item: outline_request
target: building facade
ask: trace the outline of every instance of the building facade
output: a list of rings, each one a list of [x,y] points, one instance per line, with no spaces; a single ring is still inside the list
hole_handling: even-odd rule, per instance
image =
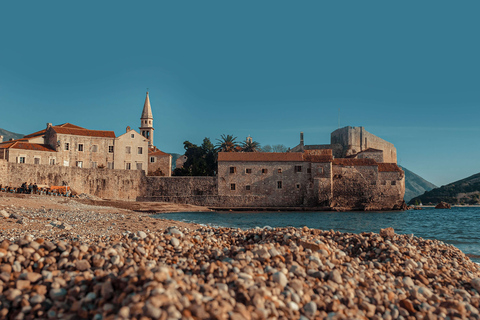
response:
[[[9,141],[0,141],[0,158],[9,162],[44,165],[53,165],[69,167],[118,169],[125,170],[144,170],[148,172],[161,171],[163,176],[171,176],[171,155],[164,153],[153,145],[153,117],[149,97],[147,93],[141,117],[140,133],[127,127],[126,133],[117,137],[113,131],[95,130],[86,129],[69,123],[54,126],[50,122],[45,129],[25,136],[20,139]]]

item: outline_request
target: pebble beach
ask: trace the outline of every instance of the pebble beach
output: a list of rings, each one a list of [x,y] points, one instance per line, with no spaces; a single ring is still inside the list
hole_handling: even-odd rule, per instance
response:
[[[439,241],[423,239],[412,235],[398,235],[388,226],[379,233],[364,233],[358,234],[303,228],[258,228],[246,230],[227,228],[215,228],[179,222],[150,218],[148,214],[122,209],[88,205],[73,200],[49,199],[28,197],[24,199],[1,196],[0,204],[0,319],[306,319],[480,319],[480,268],[457,248]]]

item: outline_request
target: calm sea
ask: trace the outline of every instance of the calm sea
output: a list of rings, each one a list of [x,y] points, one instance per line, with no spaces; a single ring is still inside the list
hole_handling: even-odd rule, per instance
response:
[[[306,226],[317,229],[356,233],[367,232],[373,232],[378,233],[382,228],[391,227],[399,234],[412,234],[416,236],[431,239],[436,239],[455,246],[470,256],[473,261],[480,263],[480,207],[461,207],[448,210],[441,210],[429,208],[399,212],[251,212],[190,212],[159,214],[155,217],[214,226],[231,227],[245,229],[268,226],[275,227],[282,227],[291,226],[299,228]]]

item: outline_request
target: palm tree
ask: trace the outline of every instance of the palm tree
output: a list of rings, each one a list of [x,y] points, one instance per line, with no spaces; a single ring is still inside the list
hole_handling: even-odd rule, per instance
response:
[[[257,152],[261,150],[261,147],[259,142],[253,141],[251,137],[248,137],[245,142],[242,142],[241,147],[243,152]]]
[[[232,135],[221,135],[221,139],[217,139],[218,142],[215,147],[217,152],[233,152],[237,151],[238,147],[238,145],[236,141],[235,142],[236,138]]]

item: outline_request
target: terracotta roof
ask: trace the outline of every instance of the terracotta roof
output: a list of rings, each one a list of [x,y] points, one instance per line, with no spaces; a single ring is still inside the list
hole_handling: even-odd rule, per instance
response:
[[[332,154],[332,149],[311,149],[309,150],[305,150],[305,154],[312,155],[330,155],[330,157],[333,153]]]
[[[333,165],[350,166],[375,166],[379,164],[374,160],[372,159],[356,159],[338,158],[333,160]]]
[[[0,145],[0,148],[5,149],[19,149],[28,150],[41,151],[56,152],[56,150],[52,148],[48,145],[40,144],[36,144],[25,142],[15,141],[17,142],[13,142],[6,144],[4,144]]]
[[[322,155],[308,154],[304,154],[303,159],[307,162],[332,162],[333,160],[333,156],[331,155]]]
[[[109,138],[115,138],[115,134],[113,131],[109,131],[91,130],[66,127],[65,127],[56,126],[52,127],[55,132],[61,134],[66,134],[82,136],[102,137]]]
[[[303,153],[297,153],[293,152],[289,153],[274,153],[252,152],[218,152],[218,161],[225,161],[248,162],[296,162],[294,161],[300,162],[304,161],[303,158]]]
[[[379,163],[378,166],[378,171],[381,172],[402,172],[401,168],[396,164],[394,163]]]
[[[24,136],[23,139],[27,138],[31,138],[39,136],[44,135],[46,131],[46,129],[43,129],[43,130],[30,134]]]

